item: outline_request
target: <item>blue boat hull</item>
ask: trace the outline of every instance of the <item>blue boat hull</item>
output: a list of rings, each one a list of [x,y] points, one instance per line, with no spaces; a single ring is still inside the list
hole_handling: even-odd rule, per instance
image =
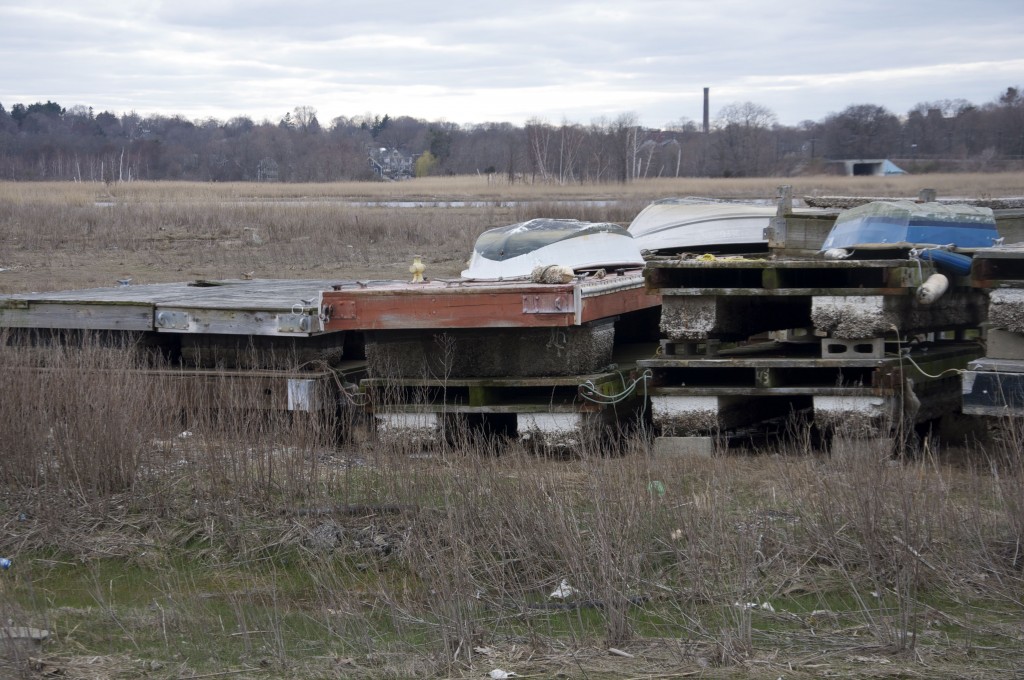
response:
[[[935,203],[919,204],[907,201],[877,201],[845,211],[840,214],[822,249],[839,248],[845,249],[895,247],[918,247],[932,245],[948,245],[970,249],[991,247],[998,237],[994,216],[990,209],[971,206],[944,205]]]

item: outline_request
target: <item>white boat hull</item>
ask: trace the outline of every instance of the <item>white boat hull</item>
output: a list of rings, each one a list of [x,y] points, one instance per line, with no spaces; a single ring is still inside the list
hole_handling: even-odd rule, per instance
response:
[[[628,228],[636,243],[642,250],[655,251],[671,251],[713,249],[718,247],[759,246],[767,243],[764,232],[777,212],[775,207],[764,205],[707,201],[695,199],[668,199],[653,203],[638,214]]]
[[[462,278],[472,280],[503,280],[529,278],[536,267],[559,266],[577,271],[582,270],[643,267],[644,262],[640,249],[626,230],[614,225],[584,223],[573,220],[532,220],[528,222],[485,232],[478,241],[470,260],[468,268],[462,272]]]

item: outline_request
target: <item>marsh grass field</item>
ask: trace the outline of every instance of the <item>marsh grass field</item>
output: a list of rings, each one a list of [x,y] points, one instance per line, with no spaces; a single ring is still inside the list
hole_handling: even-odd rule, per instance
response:
[[[625,184],[560,185],[509,183],[493,176],[432,178],[396,183],[291,184],[89,183],[0,183],[0,283],[2,293],[113,285],[116,280],[129,277],[137,284],[237,277],[243,272],[269,278],[403,278],[413,254],[421,254],[430,267],[427,276],[453,276],[463,269],[477,235],[486,229],[537,217],[549,217],[627,223],[650,202],[670,195],[773,200],[779,184],[792,184],[794,196],[848,195],[916,197],[922,188],[934,188],[940,197],[992,197],[1024,195],[1024,172],[1003,174],[742,179],[648,180]]]
[[[647,432],[633,433],[609,456],[603,441],[583,441],[571,455],[542,456],[513,441],[482,439],[460,431],[432,449],[375,440],[359,422],[346,423],[348,436],[338,439],[338,423],[257,411],[260,395],[241,386],[226,410],[143,370],[133,348],[84,338],[74,347],[0,346],[0,554],[14,561],[0,576],[0,676],[31,678],[483,678],[497,668],[528,678],[815,678],[819,677],[996,678],[1024,676],[1024,431],[1010,423],[997,443],[960,442],[955,458],[931,440],[892,457],[868,450],[833,458],[812,448],[807,426],[795,421],[777,441],[757,451],[727,452],[705,459],[652,457]],[[345,185],[0,184],[0,293],[106,286],[128,276],[136,283],[226,278],[404,278],[413,254],[423,255],[430,276],[456,276],[482,230],[540,216],[626,223],[652,199],[684,195],[772,199],[779,180],[658,181],[568,187],[507,184],[476,177]],[[794,195],[914,196],[924,187],[946,196],[998,197],[1024,195],[1024,174],[879,178],[793,178]],[[45,644],[7,639],[23,626],[50,631]],[[564,580],[575,591],[564,600],[550,595]]]

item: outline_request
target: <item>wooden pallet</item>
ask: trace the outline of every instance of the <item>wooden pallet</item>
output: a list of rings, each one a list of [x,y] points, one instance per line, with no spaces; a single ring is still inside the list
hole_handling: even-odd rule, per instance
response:
[[[773,295],[778,296],[868,294],[903,295],[908,288],[916,287],[934,271],[933,263],[893,259],[871,260],[831,260],[819,258],[780,260],[771,259],[723,258],[711,260],[666,258],[656,258],[649,261],[645,270],[646,283],[664,294],[699,295]]]
[[[915,297],[916,288],[935,271],[933,263],[904,260],[754,260],[741,258],[706,261],[661,259],[650,262],[645,274],[649,285],[657,288],[663,297],[661,334],[670,341],[741,340],[759,333],[809,327],[824,336],[846,339],[871,338],[897,332],[904,335],[925,331],[971,329],[983,321],[987,302],[983,294],[967,285],[967,281],[956,281],[953,288],[932,305],[919,304]]]
[[[955,372],[981,353],[979,344],[949,342],[915,347],[905,356],[842,358],[813,356],[821,347],[767,343],[757,352],[750,346],[709,356],[672,356],[640,361],[637,368],[652,370],[651,407],[656,428],[665,436],[705,436],[812,409],[819,424],[832,427],[849,417],[862,424],[891,419],[911,389],[917,399],[912,419],[920,423],[957,408],[959,381]]]
[[[500,432],[546,446],[575,445],[607,428],[613,428],[632,420],[646,405],[646,381],[637,376],[633,367],[624,366],[619,370],[569,376],[502,378],[408,379],[367,378],[360,384],[383,437],[421,442],[435,441],[453,421],[489,432]],[[639,379],[636,389],[623,396],[623,392]]]
[[[366,375],[365,361],[349,360],[327,370],[232,370],[181,368],[152,368],[134,369],[134,373],[159,386],[164,392],[175,395],[183,406],[188,405],[209,409],[241,409],[262,411],[319,412],[333,411],[339,408],[349,408],[360,401],[358,384]],[[44,364],[9,369],[40,375],[55,371]]]

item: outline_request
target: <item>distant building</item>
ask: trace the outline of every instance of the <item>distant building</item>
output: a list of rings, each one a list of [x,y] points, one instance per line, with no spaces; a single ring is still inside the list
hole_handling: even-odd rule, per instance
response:
[[[845,160],[828,161],[829,165],[836,173],[851,176],[883,176],[908,174],[907,172],[895,165],[892,161],[885,159],[851,159]]]
[[[414,176],[414,157],[402,154],[398,149],[376,148],[370,150],[368,160],[373,171],[382,179],[407,179]]]

